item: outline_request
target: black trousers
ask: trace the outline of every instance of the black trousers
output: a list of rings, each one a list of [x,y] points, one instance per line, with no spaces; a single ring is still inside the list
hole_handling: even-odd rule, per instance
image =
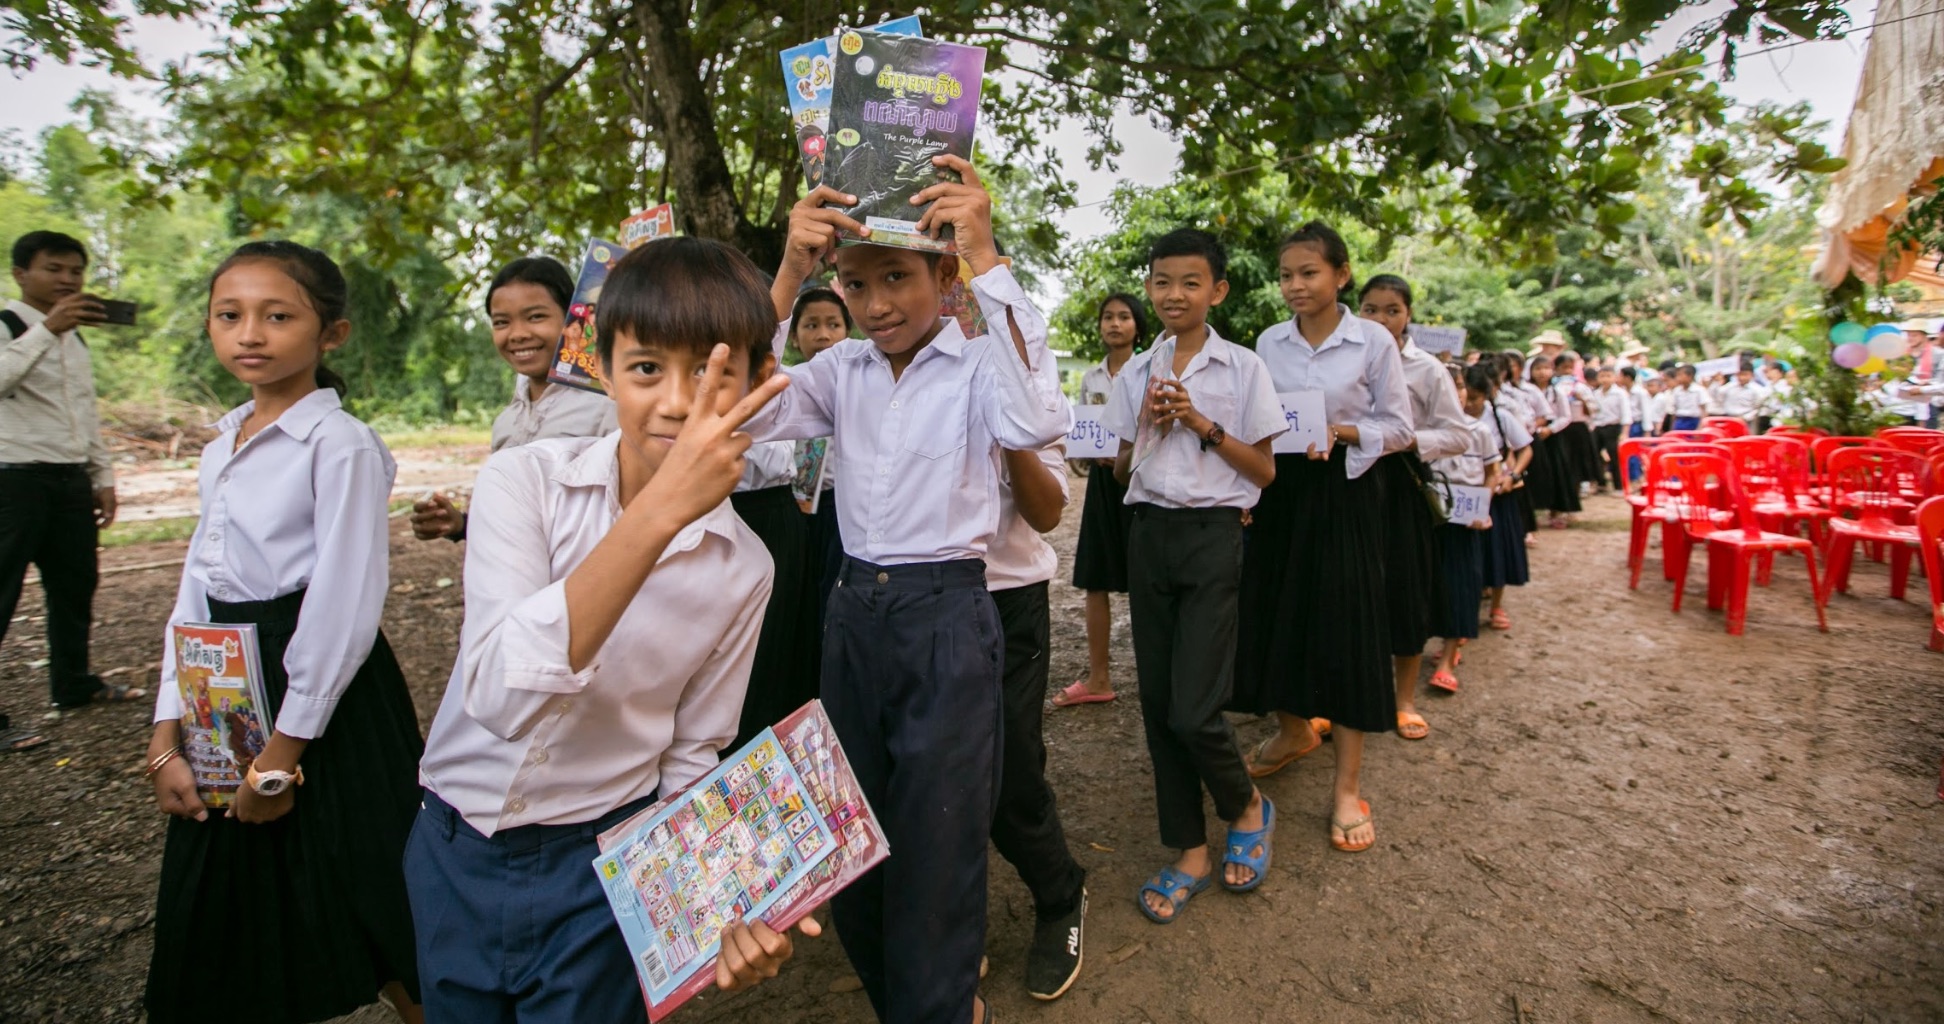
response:
[[[1208,843],[1201,791],[1205,785],[1222,820],[1231,821],[1243,815],[1254,790],[1223,709],[1232,697],[1238,624],[1238,598],[1243,552],[1243,530],[1237,508],[1173,509],[1137,503],[1129,543],[1129,599],[1141,703],[1147,743],[1153,765],[1161,840],[1169,848],[1190,849]]]
[[[962,1024],[970,1020],[985,936],[987,905],[987,852],[999,777],[1003,640],[994,603],[986,588],[983,562],[976,559],[884,566],[847,558],[829,601],[823,650],[821,698],[860,785],[884,828],[891,857],[832,900],[834,921],[844,948],[880,1020],[897,1024]]]
[[[91,483],[85,465],[35,465],[0,468],[0,640],[4,638],[22,592],[26,569],[30,563],[39,569],[46,602],[51,697],[56,705],[85,704],[104,684],[89,672],[89,641],[93,598],[98,581],[97,538]]]
[[[1049,920],[1067,915],[1078,905],[1086,875],[1071,855],[1058,813],[1055,796],[1045,776],[1046,752],[1043,737],[1043,713],[1049,679],[1050,611],[1046,581],[1026,586],[992,592],[1004,639],[1001,774],[991,838],[999,853],[1015,868],[1032,895],[1039,918]]]
[[[1606,461],[1602,470],[1609,478],[1614,489],[1624,491],[1624,484],[1618,451],[1621,437],[1626,428],[1621,424],[1614,424],[1594,427],[1594,437],[1597,450]]]

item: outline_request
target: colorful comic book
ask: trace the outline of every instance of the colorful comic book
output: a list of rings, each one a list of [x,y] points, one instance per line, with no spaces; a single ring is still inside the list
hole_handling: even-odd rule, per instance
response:
[[[675,234],[672,205],[668,203],[663,203],[631,215],[619,223],[619,234],[621,245],[628,250],[632,250],[650,241]]]
[[[189,764],[205,807],[225,808],[232,802],[256,756],[261,753],[274,726],[272,713],[264,692],[255,625],[184,623],[170,628],[181,707],[182,758]]]
[[[932,165],[933,157],[950,154],[971,160],[986,50],[916,37],[845,30],[838,38],[830,121],[832,147],[828,155],[828,184],[859,199],[858,205],[846,212],[872,230],[871,242],[935,251],[953,251],[949,233],[935,239],[918,233],[915,226],[926,207],[912,207],[909,200],[926,187],[951,177]]]
[[[814,701],[750,741],[692,786],[658,802],[597,837],[602,853],[593,863],[634,959],[651,1020],[658,1021],[713,983],[721,930],[738,911],[782,931],[888,856],[888,844],[854,778],[820,702]]]
[[[826,163],[826,151],[830,122],[831,101],[838,36],[832,35],[783,50],[780,57],[793,126],[806,181],[806,191],[813,190],[823,183]],[[921,36],[920,17],[913,15],[880,23],[860,30],[887,34]]]
[[[794,441],[793,454],[794,473],[791,486],[793,496],[803,514],[815,514],[820,503],[829,448],[829,436]]]
[[[614,242],[591,238],[587,244],[562,336],[548,373],[548,381],[605,394],[599,375],[598,358],[595,349],[596,305],[609,272],[625,253],[627,248]]]
[[[974,276],[969,262],[961,260],[959,264],[959,276],[941,298],[940,316],[958,320],[965,338],[975,338],[985,335],[989,330],[987,318],[979,306],[976,295],[970,286]],[[1011,257],[1000,257],[1000,262],[1008,268],[1012,265]]]

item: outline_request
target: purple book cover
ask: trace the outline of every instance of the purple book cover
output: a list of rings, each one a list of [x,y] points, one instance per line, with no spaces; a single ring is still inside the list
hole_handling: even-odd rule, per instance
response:
[[[828,154],[828,183],[859,198],[858,206],[847,212],[872,230],[872,242],[938,251],[953,251],[949,235],[935,240],[915,232],[924,208],[911,206],[909,200],[924,188],[950,176],[933,167],[933,157],[948,154],[971,160],[986,50],[916,37],[847,31],[838,38],[831,116],[833,145]]]

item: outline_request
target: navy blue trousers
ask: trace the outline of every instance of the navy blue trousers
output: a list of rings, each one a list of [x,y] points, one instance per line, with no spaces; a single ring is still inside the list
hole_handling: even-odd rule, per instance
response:
[[[820,695],[858,781],[886,832],[890,858],[831,901],[839,937],[879,1019],[892,1024],[963,1024],[970,1019],[984,943],[987,906],[987,837],[994,815],[999,772],[1003,641],[995,605],[986,588],[983,562],[974,559],[883,567],[847,558],[827,607]]]
[[[405,849],[405,874],[415,928],[424,1010],[429,1024],[566,1024],[647,1022],[646,1008],[632,960],[591,862],[599,853],[596,835],[652,803],[653,795],[630,803],[594,822],[559,826],[528,825],[484,836],[429,790]]]

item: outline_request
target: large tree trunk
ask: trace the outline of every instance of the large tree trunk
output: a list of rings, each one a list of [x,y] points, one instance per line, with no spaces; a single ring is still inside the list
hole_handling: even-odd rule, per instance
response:
[[[782,233],[772,226],[750,224],[740,203],[714,119],[711,100],[702,78],[702,61],[695,52],[690,29],[690,9],[687,0],[637,0],[632,5],[634,40],[629,41],[643,59],[643,72],[655,110],[655,140],[664,155],[678,225],[686,234],[729,242],[744,251],[763,268],[773,266],[781,254]]]

